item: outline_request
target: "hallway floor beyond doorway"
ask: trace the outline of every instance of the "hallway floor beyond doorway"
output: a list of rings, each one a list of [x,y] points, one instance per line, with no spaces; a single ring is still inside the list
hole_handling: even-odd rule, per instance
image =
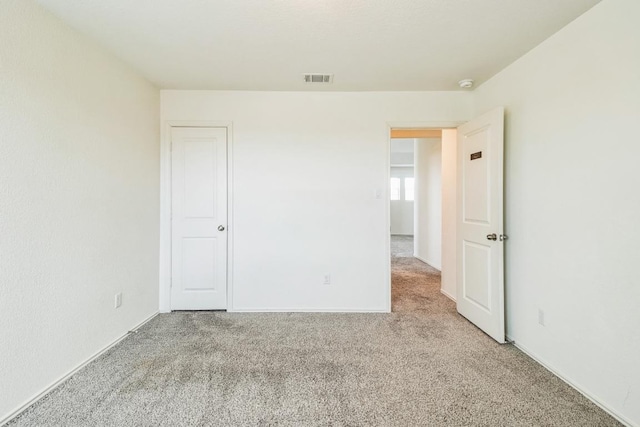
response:
[[[406,235],[391,235],[391,257],[413,257],[414,247],[414,237]]]

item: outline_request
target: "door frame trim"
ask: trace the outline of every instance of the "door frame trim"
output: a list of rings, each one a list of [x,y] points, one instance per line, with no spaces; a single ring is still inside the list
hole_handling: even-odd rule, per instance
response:
[[[227,278],[226,282],[227,294],[227,311],[233,311],[233,237],[234,233],[233,218],[233,121],[218,121],[166,120],[161,124],[160,159],[160,218],[159,251],[159,312],[166,313],[171,311],[171,196],[171,128],[179,127],[226,128],[227,132]]]
[[[388,312],[392,312],[392,294],[391,271],[391,238],[390,234],[391,224],[391,218],[390,211],[391,205],[389,196],[390,192],[391,162],[391,130],[396,129],[456,129],[467,121],[416,121],[406,122],[386,121],[387,140],[386,145],[386,170],[385,174],[386,178],[385,187],[385,219],[386,223],[385,230],[386,254],[387,259],[386,270],[386,274],[388,290]]]

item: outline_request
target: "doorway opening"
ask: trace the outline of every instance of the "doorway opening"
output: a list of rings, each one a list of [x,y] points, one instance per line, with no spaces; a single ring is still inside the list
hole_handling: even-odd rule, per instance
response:
[[[455,301],[456,245],[455,237],[456,225],[456,129],[431,128],[391,129],[390,139],[389,202],[391,270],[392,280],[392,311],[397,311],[407,302],[406,295],[413,292],[405,278],[410,271],[417,287],[426,280],[430,286],[438,286],[440,292]]]
[[[394,290],[394,283],[401,283],[402,276],[397,274],[405,259],[418,262],[436,271],[441,270],[441,280],[433,280],[429,287],[432,299],[418,294],[414,301],[451,303],[445,298],[433,298],[441,293],[454,300],[457,312],[499,343],[505,343],[504,246],[507,236],[504,232],[504,107],[498,107],[452,129],[444,127],[407,128],[390,125],[389,166],[396,165],[395,139],[413,139],[413,179],[409,185],[413,184],[414,223],[413,232],[413,253],[410,259],[391,255],[390,294],[391,309],[398,308],[398,294]],[[416,279],[420,278],[420,267],[408,272]],[[389,225],[392,221],[391,199],[389,200]],[[388,249],[391,254],[391,236]]]

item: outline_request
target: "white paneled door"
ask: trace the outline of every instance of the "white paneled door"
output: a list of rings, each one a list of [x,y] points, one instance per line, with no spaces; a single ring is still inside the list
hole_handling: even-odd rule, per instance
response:
[[[205,310],[227,309],[227,128],[205,128],[172,127],[171,136],[172,215],[171,220],[172,233],[171,264],[171,310]]]
[[[458,128],[458,220],[457,311],[501,344],[505,342],[504,271],[504,241],[506,237],[503,230],[503,162],[504,108],[497,108],[463,125]]]

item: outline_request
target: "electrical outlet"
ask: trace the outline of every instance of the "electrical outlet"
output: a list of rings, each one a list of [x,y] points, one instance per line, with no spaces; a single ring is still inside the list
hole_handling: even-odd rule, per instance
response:
[[[323,284],[326,285],[330,285],[331,283],[331,278],[330,274],[325,274],[324,276],[324,280]]]
[[[120,307],[122,304],[122,293],[117,293],[115,296],[115,307],[116,309]]]
[[[541,326],[545,326],[545,314],[543,310],[542,309],[538,309],[538,322]]]

